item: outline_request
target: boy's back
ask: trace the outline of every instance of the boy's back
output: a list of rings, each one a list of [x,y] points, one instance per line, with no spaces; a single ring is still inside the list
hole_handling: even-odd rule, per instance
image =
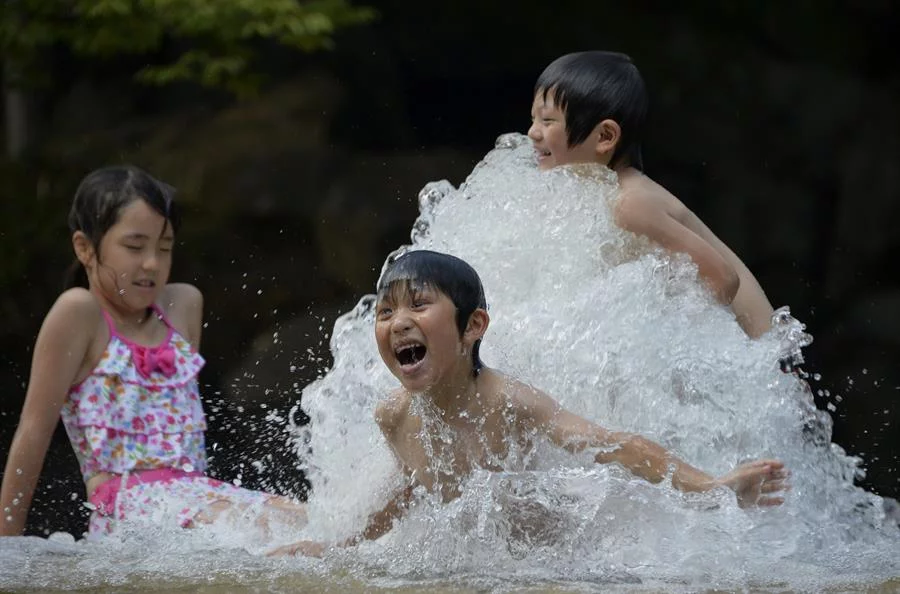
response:
[[[539,168],[546,169],[579,163],[599,163],[616,171],[621,182],[622,196],[617,206],[616,220],[621,227],[658,243],[671,252],[688,254],[698,266],[700,277],[709,284],[718,301],[732,306],[738,322],[748,335],[755,338],[770,328],[772,307],[754,276],[738,257],[674,196],[642,173],[641,142],[645,126],[648,97],[642,77],[628,56],[619,53],[594,51],[570,54],[557,59],[545,69],[536,82],[531,113],[532,123],[528,135],[533,141]]]
[[[630,167],[618,171],[621,191],[620,198],[616,205],[616,222],[621,228],[649,237],[671,251],[688,253],[701,269],[705,269],[705,276],[720,279],[710,283],[719,293],[731,293],[731,306],[738,322],[749,336],[758,337],[769,329],[773,308],[755,277],[737,255],[723,242],[689,209],[669,191],[638,170]],[[720,294],[720,299],[727,300]]]

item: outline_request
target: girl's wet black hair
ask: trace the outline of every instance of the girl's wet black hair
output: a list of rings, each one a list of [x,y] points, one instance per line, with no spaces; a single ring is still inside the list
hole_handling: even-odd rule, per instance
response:
[[[71,233],[82,231],[92,243],[99,261],[99,248],[101,240],[111,227],[118,221],[121,210],[136,200],[142,199],[155,211],[165,217],[176,233],[180,226],[180,217],[174,200],[175,189],[140,169],[129,165],[104,167],[90,173],[79,183],[68,217],[68,224]],[[65,287],[88,286],[87,273],[77,258],[70,267],[66,277]]]
[[[535,96],[540,92],[545,100],[549,94],[565,116],[569,147],[583,143],[595,127],[606,118],[616,121],[621,129],[621,138],[608,166],[614,167],[624,159],[629,165],[642,170],[641,141],[643,135],[648,105],[647,91],[641,75],[629,56],[621,53],[602,51],[589,51],[565,55],[552,62],[539,76],[534,88]]]
[[[407,290],[412,292],[425,286],[435,289],[448,296],[457,308],[456,319],[458,331],[462,335],[473,312],[478,308],[487,309],[484,291],[479,275],[468,263],[451,255],[425,250],[415,250],[390,258],[378,283],[377,289],[378,299],[384,298],[398,283],[404,283]],[[479,352],[481,339],[473,344],[472,355],[473,373],[477,376],[484,365],[480,358]]]

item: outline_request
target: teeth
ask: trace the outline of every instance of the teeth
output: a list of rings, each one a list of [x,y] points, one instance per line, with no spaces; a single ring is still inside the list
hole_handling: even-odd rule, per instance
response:
[[[410,344],[406,344],[396,347],[395,348],[395,353],[399,353],[407,350],[412,349],[418,346],[422,346],[421,344],[417,343],[408,343]]]
[[[426,346],[416,343],[412,343],[395,348],[395,355],[398,361],[402,365],[414,365],[423,359],[427,351]]]

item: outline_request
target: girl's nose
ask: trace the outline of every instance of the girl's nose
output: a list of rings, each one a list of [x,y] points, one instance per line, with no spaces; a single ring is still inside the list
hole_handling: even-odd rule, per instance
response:
[[[528,137],[535,141],[541,140],[542,136],[538,125],[536,121],[533,121],[527,133]]]
[[[158,259],[155,254],[151,253],[144,258],[142,264],[143,269],[147,270],[154,271],[158,269]]]

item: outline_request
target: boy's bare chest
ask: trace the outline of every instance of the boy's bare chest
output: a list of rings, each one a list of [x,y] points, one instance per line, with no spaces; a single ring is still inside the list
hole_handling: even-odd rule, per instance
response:
[[[507,456],[509,431],[502,418],[485,417],[477,422],[446,423],[429,415],[409,416],[395,443],[395,450],[409,470],[415,473],[416,480],[430,490],[440,489],[447,498],[452,497],[460,480],[477,468],[500,470]]]

